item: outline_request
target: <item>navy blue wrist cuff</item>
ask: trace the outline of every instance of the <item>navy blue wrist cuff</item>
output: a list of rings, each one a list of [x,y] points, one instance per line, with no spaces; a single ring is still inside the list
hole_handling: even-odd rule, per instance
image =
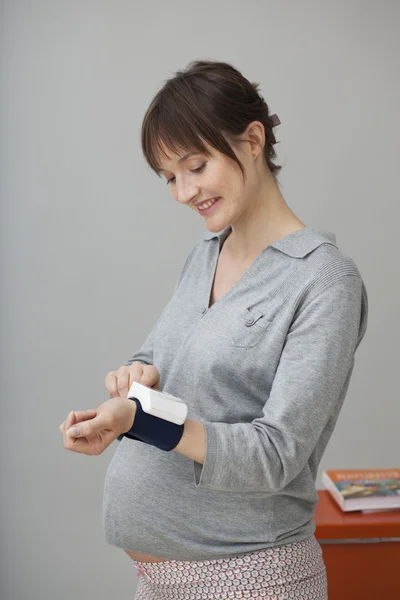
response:
[[[169,421],[151,415],[143,411],[140,401],[135,398],[131,399],[136,403],[137,408],[132,428],[122,435],[154,446],[162,450],[169,451],[175,448],[178,444],[183,434],[184,429],[184,425],[178,425]]]

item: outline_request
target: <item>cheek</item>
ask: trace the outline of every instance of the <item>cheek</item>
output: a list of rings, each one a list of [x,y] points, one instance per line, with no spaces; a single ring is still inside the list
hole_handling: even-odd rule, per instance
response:
[[[242,178],[235,173],[230,172],[230,173],[224,175],[222,180],[223,182],[221,193],[221,195],[225,195],[235,203],[243,199],[245,191]]]
[[[229,198],[233,198],[239,195],[241,195],[243,187],[243,183],[239,167],[239,175],[236,169],[226,165],[222,165],[215,168],[212,173],[210,171],[210,178],[208,182],[214,191],[214,193]]]

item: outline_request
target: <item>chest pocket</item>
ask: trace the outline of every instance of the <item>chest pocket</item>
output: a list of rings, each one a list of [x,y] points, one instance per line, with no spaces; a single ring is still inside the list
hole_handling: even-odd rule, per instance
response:
[[[233,330],[231,330],[230,340],[232,345],[238,347],[251,347],[257,345],[261,340],[272,321],[273,320],[267,318],[264,313],[257,309],[246,309],[240,313],[235,320],[235,326]]]

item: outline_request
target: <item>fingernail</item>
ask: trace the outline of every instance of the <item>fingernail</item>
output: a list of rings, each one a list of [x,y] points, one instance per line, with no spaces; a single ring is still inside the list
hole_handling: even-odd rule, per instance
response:
[[[79,430],[79,426],[76,426],[71,428],[67,431],[67,435],[71,437],[75,437],[79,436],[80,431]]]

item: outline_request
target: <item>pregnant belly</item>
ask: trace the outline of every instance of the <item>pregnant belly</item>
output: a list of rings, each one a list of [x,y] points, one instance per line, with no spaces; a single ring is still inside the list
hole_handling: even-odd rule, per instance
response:
[[[152,563],[165,562],[171,558],[165,548],[170,549],[170,542],[179,543],[179,532],[175,522],[189,522],[189,514],[186,505],[192,506],[193,499],[185,500],[187,495],[182,493],[182,481],[194,497],[196,492],[193,488],[193,464],[178,453],[174,456],[160,451],[152,446],[124,438],[120,443],[108,467],[104,484],[103,507],[103,516],[106,540],[109,544],[119,547],[134,561]],[[160,511],[160,499],[164,508]],[[177,472],[179,476],[179,486],[177,482]]]
[[[154,557],[150,555],[142,554],[128,550],[123,550],[134,560],[141,562],[163,562],[167,560],[168,559],[157,558],[159,557]]]

